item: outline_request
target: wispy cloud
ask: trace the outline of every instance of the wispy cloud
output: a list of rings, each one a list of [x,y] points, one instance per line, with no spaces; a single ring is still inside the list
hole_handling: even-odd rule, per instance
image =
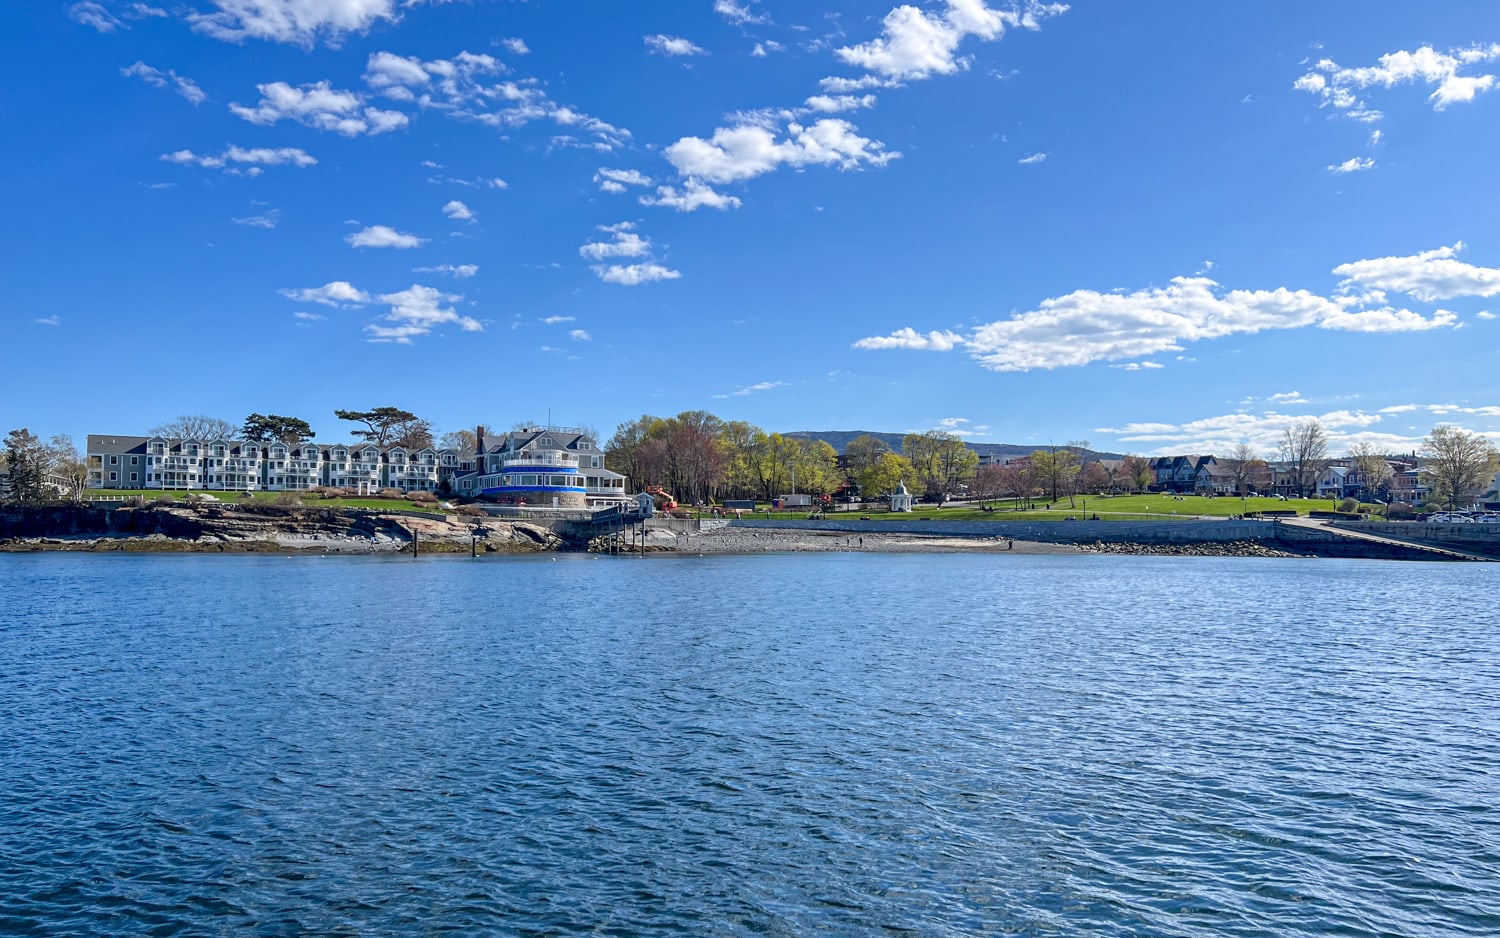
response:
[[[244,217],[235,217],[230,219],[234,224],[265,229],[273,229],[278,226],[280,213],[279,209],[271,209],[261,214]]]
[[[275,148],[244,148],[237,146],[231,146],[218,155],[198,154],[191,150],[185,149],[163,154],[158,158],[162,161],[182,165],[194,165],[211,169],[218,169],[233,175],[258,176],[263,172],[262,167],[288,165],[303,168],[316,165],[318,161],[300,148],[289,147]]]
[[[62,320],[59,315],[54,314],[49,316],[32,319],[34,323],[47,326],[61,326]]]
[[[1344,175],[1356,172],[1366,171],[1374,168],[1376,164],[1372,158],[1364,157],[1354,157],[1337,164],[1331,164],[1326,167],[1329,172],[1339,175]]]
[[[688,39],[662,34],[644,36],[643,39],[649,51],[655,54],[670,56],[699,56],[709,54],[703,49]]]
[[[121,70],[121,74],[127,77],[137,77],[154,87],[163,88],[170,88],[194,105],[202,103],[208,96],[196,82],[178,75],[174,70],[161,71],[138,60],[133,64]]]
[[[764,381],[743,387],[728,393],[712,395],[717,399],[726,399],[736,397],[742,397],[788,386],[786,381]]]
[[[479,265],[469,264],[456,265],[448,264],[439,265],[413,268],[413,272],[422,273],[433,273],[449,275],[457,279],[466,279],[471,278],[479,272]]]
[[[371,295],[355,287],[347,281],[333,281],[316,288],[283,289],[279,292],[287,298],[300,302],[310,302],[332,307],[358,306],[371,302]]]
[[[1022,165],[1035,165],[1046,161],[1048,157],[1048,152],[1035,152],[1019,159],[1018,163]]]
[[[358,248],[381,248],[412,249],[426,244],[428,240],[406,232],[401,232],[384,225],[373,225],[346,236],[344,240],[352,246]]]

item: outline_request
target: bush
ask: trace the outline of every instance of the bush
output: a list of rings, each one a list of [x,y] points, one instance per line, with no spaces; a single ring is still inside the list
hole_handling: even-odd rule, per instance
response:
[[[1347,497],[1338,503],[1337,509],[1339,512],[1350,513],[1358,512],[1359,507],[1359,503],[1357,499],[1351,497]]]
[[[414,503],[434,504],[438,501],[437,497],[434,493],[425,491],[413,491],[406,495],[407,500]]]
[[[274,501],[275,506],[285,508],[292,508],[299,507],[302,503],[301,498],[296,494],[292,492],[282,492],[277,495]]]
[[[124,507],[131,508],[141,508],[145,506],[146,502],[145,497],[136,495],[126,498],[122,503]]]
[[[168,493],[164,493],[155,497],[154,501],[160,505],[168,505],[175,504],[176,500],[175,496]]]
[[[401,489],[394,488],[383,488],[376,493],[376,497],[383,498],[401,499],[404,495]]]
[[[489,515],[481,506],[474,504],[466,504],[460,506],[455,510],[458,515],[469,517],[483,517]]]

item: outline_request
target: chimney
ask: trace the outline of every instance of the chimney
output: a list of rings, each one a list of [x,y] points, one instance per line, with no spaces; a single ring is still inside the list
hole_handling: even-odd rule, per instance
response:
[[[476,428],[476,455],[482,456],[485,450],[484,441],[484,426],[479,424]]]

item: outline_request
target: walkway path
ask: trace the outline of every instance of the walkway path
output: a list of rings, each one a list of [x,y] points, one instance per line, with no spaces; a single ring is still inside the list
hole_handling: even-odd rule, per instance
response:
[[[1352,539],[1423,551],[1432,554],[1434,559],[1494,562],[1494,558],[1444,548],[1413,540],[1407,540],[1331,526],[1325,519],[1297,518],[1279,518],[1279,524],[1319,531]]]

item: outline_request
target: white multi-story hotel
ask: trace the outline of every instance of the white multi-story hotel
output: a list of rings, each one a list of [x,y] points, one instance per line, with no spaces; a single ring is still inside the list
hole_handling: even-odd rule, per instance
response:
[[[87,441],[90,488],[234,491],[303,491],[322,486],[350,489],[365,495],[388,487],[409,491],[437,491],[444,481],[474,468],[474,456],[445,450],[362,444],[264,443],[230,440],[172,440],[156,437],[89,435]]]

